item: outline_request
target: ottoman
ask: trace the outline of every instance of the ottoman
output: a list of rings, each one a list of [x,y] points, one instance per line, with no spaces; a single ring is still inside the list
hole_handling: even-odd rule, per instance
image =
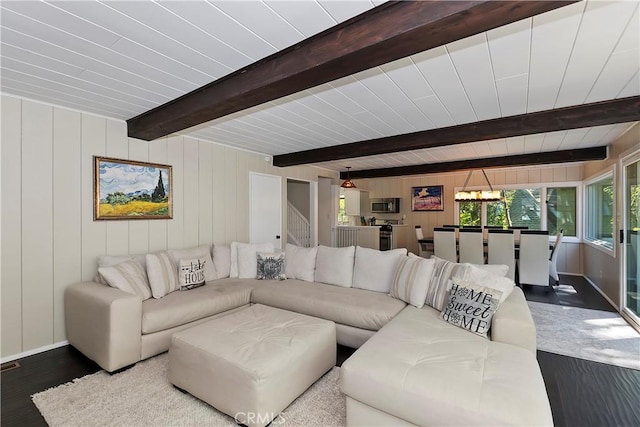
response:
[[[230,416],[240,423],[253,427],[267,425],[283,410],[336,363],[336,335],[334,322],[257,304],[248,308],[195,326],[173,335],[169,351],[168,379],[173,384]]]

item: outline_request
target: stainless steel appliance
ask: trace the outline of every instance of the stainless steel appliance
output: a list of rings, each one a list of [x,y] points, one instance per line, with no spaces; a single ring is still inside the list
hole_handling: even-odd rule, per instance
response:
[[[393,229],[392,225],[388,224],[380,226],[379,237],[379,249],[382,251],[392,250]]]
[[[400,198],[373,198],[375,199],[370,199],[371,211],[373,213],[400,213]]]

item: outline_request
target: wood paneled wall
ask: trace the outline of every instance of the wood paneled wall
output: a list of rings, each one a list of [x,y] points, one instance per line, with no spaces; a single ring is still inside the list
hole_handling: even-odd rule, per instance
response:
[[[18,98],[2,96],[2,136],[1,289],[2,358],[51,345],[65,340],[63,301],[64,290],[69,284],[93,278],[96,272],[96,258],[103,254],[115,255],[144,253],[169,248],[179,248],[207,244],[249,240],[248,196],[249,172],[253,171],[315,182],[319,174],[337,178],[337,174],[311,167],[275,168],[261,155],[183,137],[171,137],[150,143],[128,137],[125,123]],[[173,220],[93,221],[93,155],[154,162],[173,165]],[[283,207],[286,203],[286,179],[283,179]],[[283,230],[286,230],[286,210],[283,210]]]

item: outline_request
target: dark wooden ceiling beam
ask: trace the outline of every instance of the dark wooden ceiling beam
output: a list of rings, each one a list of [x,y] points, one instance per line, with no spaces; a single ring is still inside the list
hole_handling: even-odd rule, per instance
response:
[[[508,156],[465,160],[441,163],[416,165],[388,168],[350,171],[349,177],[352,179],[392,177],[399,176],[432,174],[437,173],[460,171],[474,169],[486,169],[500,167],[524,166],[554,164],[596,160],[604,160],[607,156],[607,146],[571,150],[557,151]],[[346,179],[346,172],[341,172],[340,179]]]
[[[576,0],[562,1],[412,1],[388,2],[279,52],[127,121],[129,137],[151,140],[294,93],[420,52],[576,2]]]
[[[507,117],[387,137],[273,156],[274,166],[289,166],[392,153],[488,140],[587,127],[629,122],[640,120],[640,96],[624,98]]]

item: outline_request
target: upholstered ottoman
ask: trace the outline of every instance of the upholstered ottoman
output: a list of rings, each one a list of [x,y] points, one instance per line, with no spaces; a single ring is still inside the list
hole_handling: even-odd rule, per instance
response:
[[[265,426],[311,385],[336,364],[336,335],[334,322],[257,304],[245,309],[198,325],[173,335],[169,353],[168,379],[171,383],[248,426]]]

